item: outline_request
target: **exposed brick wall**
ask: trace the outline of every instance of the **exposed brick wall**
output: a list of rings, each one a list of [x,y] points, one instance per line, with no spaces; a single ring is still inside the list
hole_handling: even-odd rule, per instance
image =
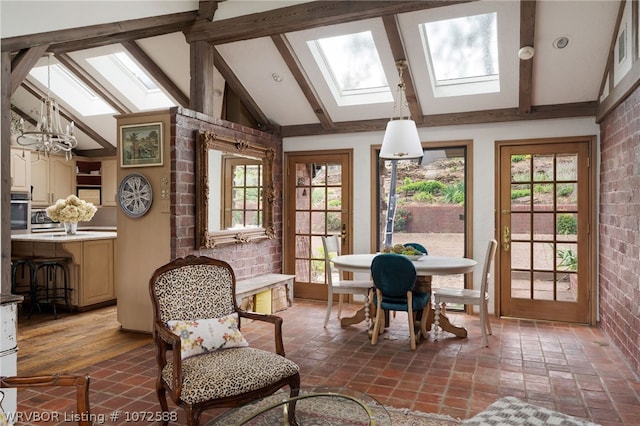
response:
[[[205,115],[181,108],[173,108],[172,113],[171,140],[171,159],[172,163],[171,194],[172,213],[171,220],[172,235],[171,250],[173,259],[191,254],[207,256],[226,261],[233,267],[237,280],[266,273],[280,273],[282,269],[282,149],[281,138],[233,123],[221,120],[217,120]],[[274,148],[276,152],[273,170],[276,195],[273,215],[275,238],[246,244],[225,245],[211,249],[195,250],[195,139],[198,131],[213,131],[221,135],[234,135],[250,142]]]
[[[640,373],[640,271],[640,87],[615,109],[601,124],[601,165],[600,176],[599,273],[600,320],[602,328],[637,373]]]

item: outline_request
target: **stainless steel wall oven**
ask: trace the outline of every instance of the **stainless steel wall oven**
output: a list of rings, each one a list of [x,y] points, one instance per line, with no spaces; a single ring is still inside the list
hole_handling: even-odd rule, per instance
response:
[[[11,194],[11,233],[26,233],[30,232],[31,217],[30,210],[30,193],[20,193],[16,192]]]

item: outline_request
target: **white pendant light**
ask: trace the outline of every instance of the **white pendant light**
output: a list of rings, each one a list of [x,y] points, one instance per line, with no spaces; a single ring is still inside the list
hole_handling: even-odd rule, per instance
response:
[[[408,66],[406,60],[400,60],[395,63],[399,73],[398,93],[394,105],[394,116],[396,116],[396,107],[398,110],[397,119],[392,118],[387,124],[380,152],[379,157],[385,159],[398,160],[402,160],[419,158],[423,156],[423,151],[415,122],[409,118],[408,113],[405,118],[403,112],[406,103],[405,84],[402,75],[403,70]]]

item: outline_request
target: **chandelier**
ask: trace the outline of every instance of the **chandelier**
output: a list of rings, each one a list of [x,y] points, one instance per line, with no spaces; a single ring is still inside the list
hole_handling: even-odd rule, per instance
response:
[[[408,106],[406,101],[405,84],[402,75],[408,64],[406,60],[399,60],[395,63],[399,73],[399,82],[397,86],[397,94],[394,106],[393,115],[387,124],[379,157],[385,159],[398,160],[413,159],[423,157],[423,151],[415,122],[409,118]],[[407,109],[406,119],[403,111],[405,106]],[[398,119],[392,119],[396,115]]]
[[[50,63],[53,53],[48,53],[47,66],[47,93],[40,106],[40,115],[35,129],[25,131],[24,126],[24,119],[21,118],[19,128],[21,134],[17,138],[17,143],[23,146],[32,148],[40,153],[47,154],[64,152],[67,160],[72,156],[71,150],[77,146],[77,141],[74,135],[74,123],[72,120],[63,132],[58,104],[56,100],[50,97]]]

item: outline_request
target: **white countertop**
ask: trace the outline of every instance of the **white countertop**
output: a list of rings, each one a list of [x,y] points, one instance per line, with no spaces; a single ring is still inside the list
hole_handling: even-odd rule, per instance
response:
[[[105,239],[113,239],[117,238],[117,232],[91,231],[79,231],[74,235],[68,235],[63,232],[49,232],[25,234],[17,234],[11,236],[12,241],[37,242],[50,242],[59,243],[74,242]]]

